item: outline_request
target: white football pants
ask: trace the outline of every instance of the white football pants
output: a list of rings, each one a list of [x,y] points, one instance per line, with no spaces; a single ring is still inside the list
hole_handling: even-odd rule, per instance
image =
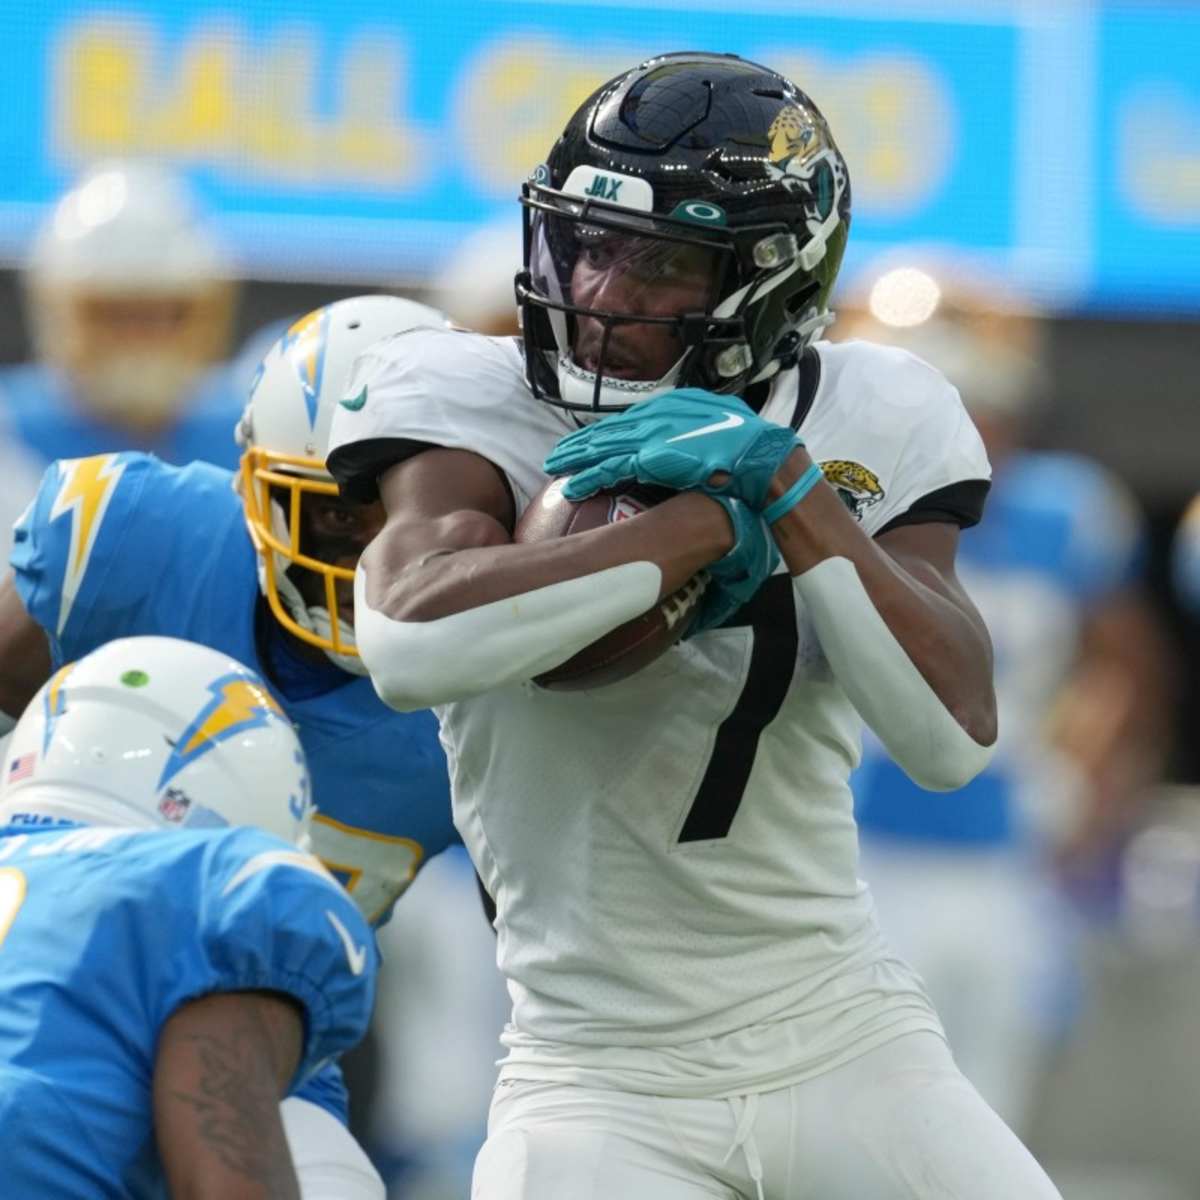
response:
[[[329,1112],[315,1104],[296,1097],[290,1097],[281,1102],[281,1116],[300,1189],[301,1200],[385,1200],[385,1187],[382,1179],[347,1128]]]
[[[1062,1200],[1037,1162],[957,1069],[943,1041],[931,1032],[905,1035],[828,1073],[785,1089],[726,1100],[689,1100],[532,1081],[501,1082],[493,1098],[488,1138],[476,1161],[471,1200]]]

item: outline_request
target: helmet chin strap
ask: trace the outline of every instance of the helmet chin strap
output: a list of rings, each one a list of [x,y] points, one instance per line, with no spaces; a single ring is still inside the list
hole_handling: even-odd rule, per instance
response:
[[[602,380],[598,403],[613,408],[624,408],[672,390],[675,386],[685,355],[681,357],[660,379],[651,381],[618,379],[606,376]],[[557,372],[560,396],[563,402],[578,409],[591,409],[595,395],[596,373],[584,369],[575,362],[569,350],[559,353]]]

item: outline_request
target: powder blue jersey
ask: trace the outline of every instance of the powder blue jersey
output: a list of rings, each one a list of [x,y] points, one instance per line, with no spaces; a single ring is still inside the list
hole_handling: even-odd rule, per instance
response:
[[[287,652],[282,631],[259,597],[256,559],[230,472],[200,463],[177,469],[143,453],[123,452],[57,462],[48,469],[32,506],[15,527],[11,563],[24,607],[48,634],[55,666],[79,658],[111,639],[137,635],[164,635],[190,640],[232,655],[267,680],[285,712],[294,721],[308,760],[318,812],[313,824],[313,848],[373,922],[384,918],[424,861],[458,839],[452,825],[447,769],[433,713],[400,714],[382,704],[369,679],[352,676],[331,665],[292,661],[286,681],[273,668]],[[264,663],[272,646],[279,653]]]
[[[67,378],[57,370],[41,364],[24,364],[0,370],[0,407],[5,408],[13,434],[44,465],[58,458],[86,457],[133,443],[173,463],[184,464],[197,459],[232,468],[236,465],[239,454],[233,431],[246,402],[253,366],[240,355],[231,362],[218,365],[202,375],[179,413],[166,427],[137,442],[133,430],[107,422],[87,409],[74,393]]]
[[[277,838],[253,829],[183,831],[95,828],[66,824],[41,829],[13,824],[0,828],[0,1127],[4,1147],[0,1192],[8,1200],[140,1200],[167,1196],[152,1131],[152,1083],[157,1039],[164,1022],[186,1001],[212,992],[261,989],[290,995],[305,1011],[306,1038],[292,1092],[364,1035],[372,1008],[377,957],[370,931],[346,893],[309,858]]]
[[[1142,538],[1136,511],[1121,485],[1098,465],[1072,454],[1022,452],[1005,461],[996,473],[983,522],[961,533],[957,566],[959,577],[984,617],[993,640],[1001,743],[989,766],[966,787],[951,793],[927,793],[909,780],[872,737],[865,738],[863,763],[852,780],[858,823],[865,839],[877,835],[930,842],[996,846],[1022,839],[1026,824],[1022,815],[1043,805],[1037,789],[1056,786],[1046,769],[1050,764],[1041,745],[1041,726],[1056,693],[1072,667],[1083,622],[1090,610],[1130,582],[1138,571]]]

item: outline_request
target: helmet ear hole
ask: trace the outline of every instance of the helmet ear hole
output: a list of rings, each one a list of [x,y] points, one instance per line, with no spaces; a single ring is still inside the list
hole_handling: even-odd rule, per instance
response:
[[[804,315],[821,289],[819,282],[813,278],[806,282],[805,286],[787,297],[784,302],[784,307],[789,321],[799,321]]]

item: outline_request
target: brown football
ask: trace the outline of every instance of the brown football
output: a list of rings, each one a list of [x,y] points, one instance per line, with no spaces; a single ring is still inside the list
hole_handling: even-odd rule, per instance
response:
[[[705,578],[698,576],[640,616],[618,626],[558,666],[535,678],[537,685],[554,690],[581,690],[609,685],[633,675],[663,654],[680,639],[704,590]],[[513,541],[520,543],[538,542],[598,528],[615,521],[633,518],[673,494],[670,490],[633,483],[573,503],[561,495],[562,479],[551,481],[530,504],[517,523]]]

